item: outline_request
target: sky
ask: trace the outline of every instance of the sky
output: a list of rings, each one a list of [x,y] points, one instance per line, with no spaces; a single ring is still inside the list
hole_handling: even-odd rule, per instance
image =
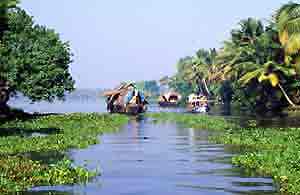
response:
[[[22,0],[21,7],[25,9],[30,15],[34,16],[34,20],[38,23],[54,29],[59,33],[64,41],[69,41],[74,55],[70,70],[72,75],[76,82],[76,88],[111,88],[123,81],[157,80],[167,75],[173,75],[176,71],[176,63],[179,58],[194,54],[199,48],[221,48],[224,40],[228,39],[232,28],[236,28],[239,20],[251,17],[261,19],[266,22],[270,19],[275,10],[289,0],[229,0],[223,1],[212,0],[208,1],[200,0],[84,0]]]

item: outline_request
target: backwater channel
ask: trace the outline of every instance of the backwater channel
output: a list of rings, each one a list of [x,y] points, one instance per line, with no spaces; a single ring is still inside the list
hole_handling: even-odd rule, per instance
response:
[[[67,154],[74,162],[75,165],[84,166],[92,170],[99,169],[102,174],[84,185],[62,186],[46,186],[34,188],[24,194],[43,195],[49,194],[56,195],[72,195],[70,194],[97,195],[101,194],[110,195],[118,194],[123,195],[191,195],[195,194],[212,195],[224,194],[253,195],[277,194],[277,187],[271,178],[266,178],[257,176],[231,164],[231,156],[239,154],[239,149],[229,146],[210,143],[207,138],[211,135],[211,132],[204,129],[194,129],[184,128],[182,125],[174,123],[160,123],[152,119],[144,117],[131,117],[129,123],[120,130],[114,133],[108,133],[98,137],[101,143],[82,150],[70,150]],[[155,107],[150,107],[149,112],[180,112],[184,111],[180,109],[172,109],[162,110]],[[262,121],[262,126],[278,126],[278,120],[271,119],[268,121]],[[82,106],[79,110],[68,108],[77,112],[89,112],[89,110],[82,110],[87,108],[94,107],[91,105],[86,107]],[[240,118],[232,116],[231,120],[244,121]],[[46,153],[42,158],[49,158]],[[38,106],[39,110],[44,107]],[[65,104],[63,108],[69,107]]]

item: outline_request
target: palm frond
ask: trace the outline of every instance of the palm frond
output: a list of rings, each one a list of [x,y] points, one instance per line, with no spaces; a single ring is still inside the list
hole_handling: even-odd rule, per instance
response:
[[[288,41],[286,42],[285,47],[286,54],[291,55],[293,55],[299,53],[300,49],[300,30],[299,33],[295,33],[289,37]]]
[[[299,44],[300,36],[300,4],[291,2],[284,5],[278,10],[275,17],[277,26],[279,30],[279,35],[281,44],[285,47],[285,51],[287,55],[293,55],[299,52],[300,50],[300,42]]]
[[[258,78],[258,76],[264,73],[264,68],[260,68],[251,72],[246,73],[246,74],[239,79],[239,83],[240,82],[242,86],[244,86],[250,82],[252,80],[256,78]]]

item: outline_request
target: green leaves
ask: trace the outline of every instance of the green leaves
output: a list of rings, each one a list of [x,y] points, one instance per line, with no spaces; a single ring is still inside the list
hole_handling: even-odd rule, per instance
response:
[[[249,83],[252,79],[257,79],[260,75],[264,73],[264,68],[260,68],[260,69],[255,70],[251,72],[246,73],[246,74],[239,79],[239,83],[240,82],[242,86],[244,86]]]
[[[5,31],[8,30],[8,15],[7,17],[8,11],[11,7],[12,8],[16,7],[17,3],[19,3],[19,1],[17,0],[1,0],[0,5],[0,40],[2,40],[3,36]]]
[[[280,42],[281,42],[285,49],[286,54],[289,55],[293,55],[299,53],[300,49],[300,43],[299,45],[300,37],[300,4],[291,2],[282,6],[277,12],[275,18],[279,31]]]
[[[0,62],[8,66],[5,79],[9,81],[12,92],[17,91],[22,93],[34,101],[45,100],[52,101],[55,97],[62,98],[64,95],[65,91],[72,91],[74,88],[74,81],[69,72],[69,66],[72,62],[70,48],[69,44],[61,41],[59,35],[54,30],[38,25],[34,25],[33,18],[27,14],[24,10],[17,9],[9,13],[9,18],[8,22],[9,26],[9,31],[6,32],[3,40],[6,50],[0,50],[0,56],[5,56]]]
[[[190,57],[190,56],[180,59],[177,65],[177,73],[169,83],[169,86],[173,88],[184,96],[187,97],[190,93],[194,93],[203,90],[207,91],[207,90],[203,81],[207,81],[210,83],[215,68],[214,64],[216,60],[217,52],[215,49],[206,50],[204,49],[199,49],[194,56]],[[209,83],[207,87],[210,87]]]
[[[207,80],[209,86],[214,85],[219,85],[223,79],[230,79],[233,84],[235,93],[234,99],[245,105],[253,106],[257,104],[256,108],[275,107],[274,110],[279,110],[291,102],[288,97],[293,96],[291,99],[300,99],[294,94],[300,94],[300,87],[294,84],[294,80],[300,80],[300,4],[294,3],[287,3],[281,7],[275,15],[275,20],[264,26],[262,21],[253,18],[249,18],[240,21],[239,27],[232,30],[230,40],[225,41],[223,47],[217,52],[208,51],[203,49],[198,50],[195,56],[181,59],[177,66],[178,70],[173,83],[169,83],[173,86],[177,87],[177,91],[184,94],[181,90],[190,91],[197,91],[197,85],[203,78]],[[259,77],[268,82],[258,82]],[[277,95],[279,90],[285,95]]]
[[[264,28],[262,22],[253,18],[250,18],[243,20],[239,23],[240,27],[240,28],[232,30],[231,34],[233,42],[238,44],[241,45],[248,44],[249,42],[253,42],[259,36],[264,33]]]
[[[45,129],[50,130],[46,136],[41,136],[31,137],[16,133],[10,136],[4,136],[0,137],[0,193],[5,192],[23,191],[30,187],[40,185],[47,185],[72,184],[80,182],[84,183],[97,174],[96,172],[90,172],[83,168],[79,167],[73,167],[71,161],[65,158],[57,160],[58,162],[48,164],[30,160],[28,157],[23,157],[22,154],[41,153],[46,154],[54,151],[60,154],[65,151],[71,148],[85,148],[92,144],[99,143],[98,135],[104,132],[114,131],[128,122],[128,118],[123,115],[80,114],[69,114],[67,115],[57,115],[37,118],[32,120],[22,121],[11,121],[0,125],[0,128],[12,131],[19,129],[24,133],[38,133],[45,134]]]
[[[13,8],[16,7],[16,6],[19,2],[19,0],[1,0],[0,5],[0,10],[5,9]]]

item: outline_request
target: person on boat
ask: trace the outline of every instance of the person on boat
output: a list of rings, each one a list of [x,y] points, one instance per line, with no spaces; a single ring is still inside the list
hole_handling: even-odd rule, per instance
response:
[[[200,97],[199,101],[200,103],[200,108],[201,106],[204,110],[205,107],[206,112],[209,111],[208,99],[206,95],[202,94]]]
[[[192,93],[189,97],[189,100],[188,100],[191,107],[191,111],[194,112],[199,112],[203,113],[208,111],[209,109],[208,105],[208,101],[207,96],[206,96],[202,94],[197,94],[199,95],[193,94]]]
[[[199,101],[201,106],[207,106],[208,104],[208,100],[206,96],[204,95],[200,96],[200,97]]]

